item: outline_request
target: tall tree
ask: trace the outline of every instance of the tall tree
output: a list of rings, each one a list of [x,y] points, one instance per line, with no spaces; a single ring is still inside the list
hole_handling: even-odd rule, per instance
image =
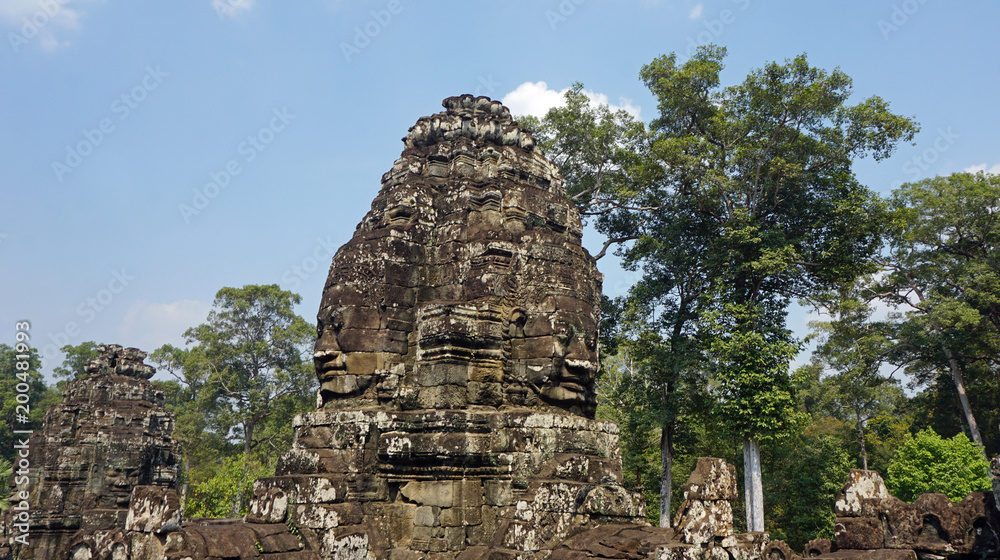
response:
[[[825,380],[824,385],[827,390],[825,403],[829,413],[837,419],[854,424],[860,449],[860,462],[863,469],[869,469],[865,430],[867,423],[878,416],[892,413],[904,396],[897,380],[882,374],[881,369],[888,357],[892,344],[890,329],[884,322],[872,320],[872,306],[862,298],[856,286],[850,290],[839,293],[829,306],[834,318],[830,321],[809,323],[821,338],[813,359],[834,369],[834,374]]]
[[[659,117],[652,123],[652,153],[663,176],[635,193],[624,206],[609,210],[610,217],[597,225],[610,238],[640,238],[623,252],[627,262],[639,263],[653,273],[663,254],[649,249],[648,239],[678,251],[701,247],[688,257],[696,264],[690,272],[703,280],[694,319],[718,356],[712,362],[725,393],[723,412],[734,413],[732,420],[744,433],[748,480],[760,481],[758,440],[788,426],[782,419],[792,405],[787,363],[796,344],[784,326],[786,305],[791,297],[808,298],[871,270],[867,263],[880,246],[879,224],[883,211],[878,197],[856,181],[851,168],[853,160],[869,156],[879,160],[889,156],[898,142],[911,140],[918,127],[912,120],[891,113],[883,100],[874,96],[852,106],[846,103],[851,91],[851,79],[838,69],[829,72],[809,66],[805,56],[752,71],[739,86],[719,87],[725,49],[710,45],[699,49],[691,59],[679,65],[675,54],[660,57],[642,68],[641,77],[658,100]],[[754,482],[747,494],[748,530],[763,531],[762,488]],[[677,232],[696,236],[699,243],[674,241]],[[758,342],[774,351],[769,356],[752,350]],[[636,211],[632,208],[658,208],[655,212]],[[766,397],[756,395],[762,387]]]
[[[281,410],[285,400],[312,403],[316,382],[309,357],[316,328],[294,313],[292,306],[300,302],[300,296],[280,289],[277,285],[249,285],[242,288],[223,288],[217,294],[207,322],[185,331],[186,342],[195,346],[185,351],[164,347],[153,356],[158,360],[165,360],[169,369],[182,372],[177,378],[191,393],[181,398],[196,401],[208,415],[211,427],[223,437],[239,441],[245,454],[249,454],[259,445],[274,438],[274,434],[263,429],[269,419]]]
[[[746,383],[764,383],[773,394],[755,404],[792,403],[787,363],[743,360],[737,349],[755,340],[764,340],[785,359],[796,345],[784,325],[784,310],[790,298],[809,297],[871,270],[865,264],[880,245],[881,199],[857,182],[850,167],[855,159],[871,156],[878,160],[889,156],[898,142],[911,140],[918,127],[912,120],[891,113],[886,102],[875,96],[849,107],[851,80],[839,70],[828,72],[810,67],[804,55],[782,64],[773,63],[753,72],[739,85],[721,89],[719,76],[726,50],[711,45],[699,49],[691,59],[679,65],[676,55],[661,56],[642,69],[640,76],[658,100],[659,115],[646,132],[637,128],[605,126],[610,115],[571,109],[545,117],[541,144],[565,169],[571,195],[585,193],[608,176],[591,158],[586,165],[574,165],[574,145],[594,154],[613,154],[614,188],[602,190],[607,203],[585,205],[585,211],[599,212],[594,226],[611,242],[635,241],[618,249],[625,267],[642,270],[644,276],[629,298],[636,307],[645,309],[665,351],[674,356],[658,372],[664,382],[654,384],[670,409],[670,382],[705,358],[705,351],[713,347],[725,354],[711,362],[730,398],[754,393]],[[784,409],[755,410],[757,422],[745,424],[748,462],[760,465],[757,441],[786,425]],[[755,515],[751,530],[762,530],[760,490],[754,490],[748,513]],[[608,131],[612,142],[588,142]],[[669,441],[663,441],[664,466],[669,462]],[[730,310],[743,319],[736,324],[725,314]],[[751,468],[750,479],[760,481],[759,469]]]
[[[932,383],[942,370],[949,372],[958,395],[960,410],[971,439],[981,446],[984,442],[967,389],[968,375],[995,383],[996,373],[1000,367],[1000,176],[984,174],[961,173],[903,185],[893,194],[892,201],[897,218],[887,258],[883,262],[887,272],[872,289],[901,312],[896,360],[921,384]]]
[[[12,346],[0,343],[0,457],[14,463],[16,451],[14,447],[18,439],[25,436],[15,436],[14,430],[25,430],[40,429],[42,420],[49,404],[58,401],[58,392],[46,386],[44,378],[39,371],[41,360],[37,350],[22,341]]]

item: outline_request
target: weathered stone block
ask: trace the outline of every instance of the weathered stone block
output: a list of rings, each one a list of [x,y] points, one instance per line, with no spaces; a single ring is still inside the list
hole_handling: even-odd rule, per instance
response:
[[[410,501],[420,505],[444,507],[453,507],[455,505],[455,483],[451,481],[413,481],[406,484],[400,488],[400,493]]]
[[[883,532],[881,524],[877,518],[865,517],[837,517],[835,525],[835,541],[839,549],[872,549],[883,548],[884,542]]]
[[[695,468],[684,486],[684,498],[688,500],[734,500],[738,497],[735,467],[722,459],[717,458],[699,457]]]
[[[867,500],[880,501],[889,497],[889,493],[882,479],[877,472],[858,469],[851,469],[847,481],[839,494],[835,503],[835,511],[837,516],[844,517],[860,517],[865,513],[871,515],[871,511],[867,508],[862,512],[862,505]]]

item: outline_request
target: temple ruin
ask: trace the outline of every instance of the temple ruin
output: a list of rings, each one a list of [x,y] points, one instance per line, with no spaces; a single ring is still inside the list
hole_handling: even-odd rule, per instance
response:
[[[315,368],[320,384],[316,411],[300,415],[294,421],[294,445],[280,459],[275,477],[257,480],[250,512],[242,519],[181,519],[171,415],[162,408],[163,395],[146,380],[153,374],[140,351],[108,345],[88,368],[89,375],[68,384],[64,402],[53,407],[33,445],[46,450],[31,490],[32,549],[10,542],[10,516],[5,518],[0,560],[13,557],[82,560],[360,559],[427,560],[585,559],[606,558],[677,560],[790,560],[794,554],[762,533],[734,534],[731,501],[737,498],[735,468],[720,459],[701,458],[687,484],[673,529],[648,526],[642,497],[624,488],[617,426],[594,419],[601,275],[582,244],[580,216],[565,195],[561,176],[499,102],[466,95],[444,100],[444,111],[418,120],[403,140],[405,146],[353,236],[334,256],[318,316]],[[837,542],[841,549],[888,548],[888,536],[864,540],[883,528],[871,500],[845,489]],[[969,531],[997,527],[987,498],[973,498],[953,526],[940,517],[949,545],[933,551],[978,551]],[[896,523],[897,550],[916,550],[924,530]],[[899,510],[913,520],[942,505],[935,497]],[[813,544],[819,555],[839,554],[830,542]]]

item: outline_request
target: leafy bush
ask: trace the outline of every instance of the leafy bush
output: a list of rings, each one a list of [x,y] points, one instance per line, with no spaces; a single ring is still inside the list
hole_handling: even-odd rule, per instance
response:
[[[254,482],[259,478],[273,476],[273,469],[256,458],[246,454],[240,454],[223,459],[218,469],[209,479],[192,485],[185,509],[185,517],[228,518],[241,517],[247,513],[253,494]]]
[[[929,427],[918,433],[899,447],[887,469],[886,485],[892,494],[905,501],[911,502],[922,493],[944,493],[953,501],[961,501],[969,492],[990,491],[991,484],[988,474],[988,464],[981,448],[973,443],[963,433],[945,440]]]

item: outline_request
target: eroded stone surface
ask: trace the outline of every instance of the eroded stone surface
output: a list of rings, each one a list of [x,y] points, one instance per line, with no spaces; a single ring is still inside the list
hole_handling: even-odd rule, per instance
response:
[[[95,550],[112,553],[113,535],[124,528],[133,487],[145,485],[168,488],[175,486],[178,466],[177,447],[171,436],[174,422],[173,415],[163,408],[163,393],[147,381],[156,370],[143,362],[147,354],[137,349],[105,344],[100,347],[100,355],[85,366],[86,376],[70,380],[63,391],[63,401],[50,407],[45,416],[44,429],[31,437],[28,447],[31,451],[30,486],[18,489],[28,491],[32,527],[29,547],[14,546],[13,552],[17,558],[66,558],[68,544],[76,535],[91,534]],[[82,548],[73,554],[85,555]]]
[[[382,187],[354,235],[334,256],[319,313],[315,359],[324,410],[372,408],[403,410],[515,406],[593,416],[597,362],[597,320],[601,276],[580,241],[582,230],[579,215],[565,195],[557,168],[536,150],[529,132],[519,129],[501,103],[481,97],[463,96],[444,100],[446,111],[418,120],[404,140],[405,150],[382,180]]]
[[[995,557],[1000,555],[1000,521],[992,493],[980,492],[970,494],[960,502],[953,503],[944,494],[923,494],[912,503],[907,503],[889,495],[881,478],[876,471],[852,470],[836,503],[835,548],[834,552],[807,549],[808,555],[820,558],[924,558],[969,555],[980,557]]]
[[[276,476],[256,481],[250,513],[242,520],[187,520],[177,526],[176,496],[171,489],[135,487],[146,479],[125,482],[118,506],[129,505],[128,516],[83,527],[60,558],[134,560],[185,559],[356,560],[608,558],[758,560],[768,541],[766,534],[733,535],[731,500],[735,495],[734,468],[718,458],[702,460],[689,481],[677,531],[650,527],[643,520],[644,500],[623,487],[618,432],[614,424],[594,420],[600,274],[580,242],[580,218],[564,194],[557,168],[534,149],[532,137],[513,122],[506,107],[488,99],[465,96],[444,100],[445,111],[419,120],[404,140],[404,149],[351,240],[334,257],[319,312],[315,364],[321,386],[317,411],[296,417],[294,446],[280,458]],[[137,382],[150,371],[137,366],[119,370]],[[96,389],[74,386],[75,391],[94,399]],[[67,424],[56,421],[51,430],[71,431]],[[107,386],[105,394],[120,394],[120,386]],[[144,394],[137,385],[126,394]]]

